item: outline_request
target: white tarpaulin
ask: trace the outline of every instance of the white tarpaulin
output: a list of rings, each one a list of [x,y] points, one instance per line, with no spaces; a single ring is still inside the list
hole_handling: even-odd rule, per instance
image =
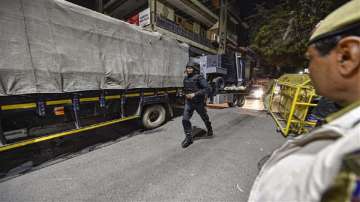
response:
[[[108,89],[143,88],[181,87],[184,67],[188,61],[188,46],[162,36],[158,33],[153,33],[145,31],[140,28],[62,0],[0,0],[0,95],[14,95],[34,93],[56,93],[91,90]]]

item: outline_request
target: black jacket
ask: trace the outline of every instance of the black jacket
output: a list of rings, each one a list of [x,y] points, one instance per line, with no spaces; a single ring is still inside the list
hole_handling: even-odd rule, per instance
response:
[[[183,84],[184,82],[184,88],[185,94],[189,94],[194,93],[195,95],[195,97],[191,100],[194,101],[202,101],[206,98],[204,97],[209,94],[210,90],[210,88],[207,82],[203,76],[199,74],[195,74],[191,75],[187,75],[184,79]]]

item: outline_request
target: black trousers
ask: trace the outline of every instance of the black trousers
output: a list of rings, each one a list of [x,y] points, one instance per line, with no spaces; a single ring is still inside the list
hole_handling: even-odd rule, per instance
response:
[[[182,124],[183,124],[184,131],[186,135],[190,135],[192,131],[192,128],[190,120],[192,116],[194,111],[196,111],[200,116],[204,122],[206,126],[207,130],[211,129],[211,123],[208,116],[207,111],[205,107],[205,102],[201,101],[194,102],[192,101],[186,100],[185,102],[185,106],[183,114]]]

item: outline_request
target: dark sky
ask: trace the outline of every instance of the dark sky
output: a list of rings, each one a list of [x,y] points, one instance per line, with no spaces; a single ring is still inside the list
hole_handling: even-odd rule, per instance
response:
[[[251,15],[255,14],[255,8],[256,4],[266,4],[266,6],[270,7],[274,5],[280,1],[281,0],[229,0],[229,1],[233,6],[233,10],[237,13],[239,17],[243,19]]]
[[[263,4],[267,7],[271,7],[283,0],[227,0],[230,4],[229,10],[230,9],[232,14],[237,15],[242,21],[246,22],[246,18],[250,16],[255,14],[256,10],[255,9],[257,4]],[[242,46],[246,46],[250,43],[249,34],[249,30],[243,27],[238,36],[242,39],[239,41],[243,42],[241,44]]]

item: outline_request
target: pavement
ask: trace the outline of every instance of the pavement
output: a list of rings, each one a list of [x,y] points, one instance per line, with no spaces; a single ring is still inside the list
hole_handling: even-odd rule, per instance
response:
[[[236,201],[245,202],[258,171],[258,162],[286,140],[282,135],[276,132],[273,120],[265,112],[233,108],[209,110],[209,115],[214,127],[215,136],[209,139],[197,137],[195,143],[185,149],[181,148],[180,144],[184,137],[181,124],[181,117],[177,117],[161,127],[150,131],[136,132],[116,142],[77,156],[10,179],[0,183],[0,202],[12,201],[21,202],[64,201]],[[205,128],[197,114],[193,116],[193,125],[198,127],[195,131]]]

